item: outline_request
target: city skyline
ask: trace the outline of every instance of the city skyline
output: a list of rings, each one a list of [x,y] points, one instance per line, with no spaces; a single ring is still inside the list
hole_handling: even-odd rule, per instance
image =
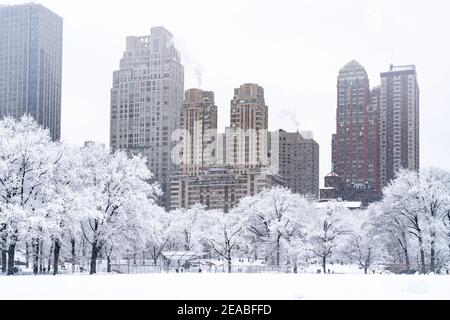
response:
[[[397,3],[388,6],[386,2],[374,2],[370,5],[355,5],[355,11],[360,14],[357,21],[361,23],[361,31],[351,30],[349,24],[337,25],[335,31],[329,29],[337,22],[336,17],[354,3],[346,1],[338,9],[336,4],[330,3],[323,7],[322,27],[315,31],[304,29],[305,25],[313,22],[306,15],[319,9],[315,3],[307,1],[297,5],[287,3],[291,10],[305,20],[285,22],[275,19],[276,23],[267,28],[263,23],[272,8],[278,13],[278,9],[263,2],[257,7],[253,1],[242,4],[241,9],[259,13],[245,21],[230,25],[228,30],[218,28],[212,23],[210,30],[203,30],[206,35],[199,32],[202,23],[192,18],[195,10],[190,10],[190,20],[174,21],[181,17],[179,12],[170,12],[166,4],[153,6],[153,13],[140,13],[146,6],[143,2],[135,1],[123,11],[122,4],[114,3],[104,27],[94,28],[93,18],[103,6],[101,1],[95,2],[85,17],[87,23],[76,20],[85,4],[69,5],[53,1],[39,1],[44,5],[64,18],[65,23],[64,74],[62,124],[62,139],[68,142],[80,144],[86,140],[108,142],[109,92],[111,85],[111,71],[117,69],[117,61],[123,51],[123,40],[125,36],[147,34],[151,26],[163,25],[173,33],[186,67],[185,89],[196,87],[215,92],[220,132],[229,120],[228,107],[233,88],[244,82],[257,83],[265,88],[267,106],[271,106],[269,113],[269,130],[283,129],[288,131],[301,130],[312,130],[321,147],[321,178],[331,170],[331,146],[329,138],[335,127],[336,90],[335,85],[336,73],[343,64],[352,59],[358,60],[367,70],[372,88],[380,84],[378,80],[381,72],[386,71],[391,63],[395,65],[415,64],[418,70],[421,89],[421,166],[437,166],[449,168],[445,139],[439,139],[442,135],[447,137],[448,129],[444,121],[449,112],[447,106],[450,96],[445,89],[445,76],[450,69],[445,59],[449,51],[448,45],[437,41],[437,31],[446,20],[438,19],[419,24],[414,17],[428,14],[430,9],[408,1],[408,8]],[[370,36],[346,48],[331,38],[338,32],[348,32],[349,38],[365,33]],[[391,26],[400,26],[411,31],[400,38],[393,35],[386,36]],[[131,14],[130,10],[137,14],[131,19],[125,19],[115,27],[111,21],[120,13],[124,15]],[[220,9],[229,12],[229,7],[219,4],[219,9],[213,9],[209,4],[205,4],[204,11],[213,13]],[[75,54],[88,63],[84,69],[74,62]],[[91,78],[73,85],[76,78],[87,72]],[[77,113],[85,114],[89,110],[92,119],[81,119]],[[418,48],[418,42],[422,46],[435,48],[432,58],[429,50]],[[97,53],[89,50],[95,42],[102,49]],[[299,57],[288,62],[281,61],[287,52],[289,57]],[[233,47],[233,40],[237,50],[226,51],[225,45]],[[401,9],[404,14],[400,17],[395,17],[395,12]],[[205,16],[207,22],[222,18]],[[205,45],[204,36],[214,45]],[[346,37],[343,41],[346,45],[351,41]],[[445,12],[434,7],[433,12]],[[95,62],[97,68],[88,70]],[[21,1],[9,1],[13,5]],[[86,31],[92,29],[91,37]],[[177,3],[182,9],[185,4]],[[216,37],[208,38],[214,32]],[[202,73],[201,82],[197,78]],[[225,59],[223,64],[218,58]],[[284,12],[292,18],[290,12]],[[433,119],[439,114],[439,119]]]

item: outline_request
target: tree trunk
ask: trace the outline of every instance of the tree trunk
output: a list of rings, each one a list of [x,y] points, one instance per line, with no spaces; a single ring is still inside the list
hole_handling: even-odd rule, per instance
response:
[[[322,266],[324,274],[326,274],[326,258],[325,254],[322,258]]]
[[[406,267],[408,272],[409,272],[411,267],[410,265],[410,261],[408,248],[407,241],[406,232],[404,231],[402,231],[401,235],[402,235],[400,240],[398,237],[398,242],[399,242],[404,254],[405,258]]]
[[[80,265],[82,264],[87,270],[87,260],[88,262],[87,256],[88,258],[87,251],[87,246],[88,246],[86,241],[83,237],[82,240],[81,247],[81,251],[82,263],[81,261]]]
[[[404,250],[405,258],[406,266],[408,273],[410,270],[410,262],[409,255],[407,247],[405,247]]]
[[[76,258],[75,243],[75,238],[71,238],[71,247],[72,263],[72,273],[76,272],[75,271]]]
[[[2,273],[6,273],[7,271],[7,243],[6,234],[3,234],[1,238],[0,239],[0,245],[1,263],[1,271]],[[6,227],[4,226],[2,226],[1,231],[4,231]]]
[[[431,233],[431,241],[430,258],[430,270],[431,272],[435,272],[435,233],[433,230]]]
[[[40,246],[39,257],[39,273],[42,274],[43,270],[44,263],[43,261],[43,257],[44,253],[43,252],[44,247],[43,244],[43,240],[41,240],[40,244],[39,248]]]
[[[29,244],[30,243],[26,242],[26,268],[29,268]]]
[[[33,265],[33,271],[34,275],[37,275],[39,270],[39,240],[37,239],[33,239],[32,242],[32,247]]]
[[[92,249],[90,263],[90,274],[96,274],[96,265],[98,254],[99,249],[97,245],[97,242],[94,242],[92,245]]]
[[[2,273],[6,273],[7,269],[7,250],[1,249],[1,260],[2,258],[1,265],[1,271]]]
[[[277,254],[276,260],[276,264],[278,268],[280,265],[280,242],[281,234],[279,231],[277,237],[276,256]]]
[[[59,239],[55,239],[54,246],[54,251],[53,268],[53,275],[57,275],[58,273],[58,267],[59,257],[61,245]]]
[[[420,256],[421,272],[423,274],[427,273],[426,272],[425,265],[425,255],[423,245],[423,241],[422,237],[419,237]]]
[[[296,253],[294,256],[294,262],[293,260],[294,265],[293,272],[296,273],[298,272],[298,261]]]
[[[185,251],[190,251],[189,237],[189,233],[185,231]]]
[[[9,245],[8,252],[8,266],[7,275],[14,275],[14,267],[15,253],[15,249],[16,243],[12,243]]]
[[[107,273],[110,273],[111,271],[111,260],[110,255],[105,256],[107,257]]]
[[[52,243],[48,257],[47,272],[48,273],[50,273],[51,266],[51,262],[52,254],[54,249],[54,245],[56,244]],[[55,242],[57,241],[56,239]]]
[[[231,253],[229,250],[227,254],[228,268],[228,273],[231,273],[232,271],[232,266]]]

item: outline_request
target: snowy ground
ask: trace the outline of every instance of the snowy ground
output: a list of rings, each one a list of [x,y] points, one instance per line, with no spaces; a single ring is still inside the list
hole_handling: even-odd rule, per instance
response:
[[[347,275],[333,274],[327,275],[305,274],[243,274],[203,273],[167,274],[156,274],[126,275],[101,275],[91,276],[87,275],[37,276],[18,276],[12,277],[0,276],[0,299],[122,299],[155,300],[171,299],[175,300],[202,299],[214,300],[219,299],[253,299],[257,300],[270,299],[383,299],[450,299],[450,276],[426,275]]]

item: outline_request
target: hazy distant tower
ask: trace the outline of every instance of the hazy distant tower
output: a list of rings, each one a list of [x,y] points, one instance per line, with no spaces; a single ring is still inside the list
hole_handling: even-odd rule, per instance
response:
[[[381,181],[383,186],[387,184],[390,180],[394,179],[397,171],[401,168],[405,168],[416,170],[420,169],[419,148],[419,97],[420,93],[417,78],[415,65],[397,66],[391,65],[388,72],[381,73],[380,106],[380,143]]]
[[[167,206],[167,189],[170,176],[175,169],[175,165],[171,160],[171,152],[173,145],[171,141],[172,133],[179,128],[180,120],[180,113],[183,101],[184,81],[184,72],[179,51],[174,46],[172,34],[163,27],[153,27],[149,36],[131,36],[126,38],[126,50],[120,62],[120,70],[113,72],[113,85],[111,93],[110,143],[113,150],[122,149],[141,154],[148,158],[148,165],[154,175],[155,180],[159,181],[165,194],[165,203]]]
[[[185,98],[181,112],[181,118],[180,125],[182,136],[182,173],[186,175],[195,176],[205,169],[215,161],[215,148],[217,132],[217,107],[214,102],[214,93],[210,91],[203,91],[199,89],[190,89],[185,92]]]
[[[376,93],[371,97],[368,77],[364,68],[357,62],[353,60],[340,69],[337,84],[337,101],[336,124],[336,133],[333,137],[332,142],[332,153],[333,169],[335,173],[343,179],[347,186],[352,186],[358,188],[362,187],[377,191],[379,188],[379,167],[378,136],[378,112],[376,102]],[[371,103],[371,98],[373,98],[374,103]]]
[[[233,100],[231,101],[230,124],[230,128],[226,128],[227,158],[227,164],[233,165],[238,171],[243,172],[248,168],[264,166],[268,164],[268,108],[265,103],[264,94],[264,89],[256,84],[245,84],[235,89]]]
[[[283,130],[278,130],[271,134],[271,159],[274,159],[277,155],[273,154],[278,152],[278,159],[279,174],[283,177],[285,186],[291,189],[292,192],[319,198],[319,144],[311,137],[303,135],[298,132],[287,132]]]
[[[7,115],[18,118],[25,114],[30,114],[42,126],[49,129],[53,140],[59,140],[61,132],[61,88],[62,66],[62,38],[63,22],[62,18],[40,4],[31,4],[8,6],[0,6],[0,119]]]

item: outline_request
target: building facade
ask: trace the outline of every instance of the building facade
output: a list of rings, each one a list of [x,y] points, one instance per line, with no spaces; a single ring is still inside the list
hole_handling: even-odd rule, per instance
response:
[[[113,150],[121,149],[130,151],[135,154],[141,154],[147,158],[149,168],[153,172],[155,180],[160,182],[164,194],[163,203],[167,208],[168,202],[168,190],[170,177],[176,170],[175,164],[171,159],[171,151],[175,143],[172,139],[172,134],[180,127],[180,113],[183,103],[184,81],[184,72],[179,51],[174,46],[172,34],[163,27],[153,27],[149,36],[131,36],[126,38],[126,49],[120,63],[120,69],[113,72],[113,86],[111,90],[110,143]]]
[[[371,203],[382,200],[382,192],[378,190],[371,189],[367,183],[365,186],[355,185],[349,185],[340,177],[336,173],[332,172],[326,176],[324,180],[325,180],[324,187],[320,189],[320,201],[329,201],[334,200],[352,202],[360,202],[363,207],[367,207]]]
[[[271,162],[278,163],[279,170],[278,172],[283,178],[286,187],[290,188],[292,192],[310,196],[314,198],[319,198],[319,144],[311,137],[304,137],[298,132],[287,132],[282,129],[272,133],[270,140]],[[278,160],[274,159],[278,153]],[[277,141],[278,145],[274,145]]]
[[[183,134],[181,141],[183,162],[179,174],[171,176],[170,189],[170,209],[187,208],[197,203],[201,203],[209,209],[219,209],[227,212],[239,202],[244,197],[254,195],[274,185],[284,185],[284,178],[270,166],[268,155],[267,107],[264,101],[264,89],[256,84],[245,84],[235,90],[233,99],[231,103],[231,116],[230,125],[224,133],[217,134],[217,108],[214,104],[214,93],[193,89],[187,91],[181,117],[181,126]],[[210,129],[211,134],[205,134]]]
[[[368,185],[370,189],[376,190],[380,189],[379,181],[378,128],[379,124],[378,117],[378,111],[375,104],[371,104],[371,96],[368,76],[364,68],[357,62],[353,60],[347,64],[340,70],[337,83],[337,101],[336,124],[336,133],[332,138],[332,153],[333,171],[342,178],[347,185],[357,188],[365,187]]]
[[[6,116],[18,118],[25,114],[33,116],[37,122],[45,128],[49,129],[52,139],[56,141],[60,140],[61,132],[61,101],[62,69],[62,42],[63,22],[62,18],[40,4],[31,3],[22,5],[6,6],[0,6],[0,119]]]
[[[199,89],[190,89],[185,92],[185,98],[181,112],[180,128],[181,132],[182,160],[181,170],[184,175],[195,176],[215,162],[216,158],[217,128],[217,107],[214,102],[214,93],[210,91],[203,91]]]
[[[264,89],[260,86],[256,84],[244,84],[234,90],[234,96],[231,102],[230,117],[230,127],[226,128],[226,163],[234,167],[235,172],[243,173],[250,168],[255,168],[268,165],[268,108],[265,103],[264,94]]]
[[[415,65],[397,66],[390,65],[390,70],[381,74],[380,101],[380,146],[381,182],[383,186],[396,177],[396,172],[401,168],[416,170],[420,169],[419,147],[419,98],[420,94]]]
[[[285,185],[281,176],[269,172],[262,168],[257,168],[249,169],[244,173],[237,173],[227,167],[211,167],[196,176],[181,175],[172,177],[171,181],[170,190],[171,194],[170,199],[170,210],[181,208],[188,208],[198,203],[205,205],[207,209],[218,209],[227,212],[232,208],[238,204],[241,199],[247,196],[252,196],[260,192],[265,188],[269,188],[275,185]]]

